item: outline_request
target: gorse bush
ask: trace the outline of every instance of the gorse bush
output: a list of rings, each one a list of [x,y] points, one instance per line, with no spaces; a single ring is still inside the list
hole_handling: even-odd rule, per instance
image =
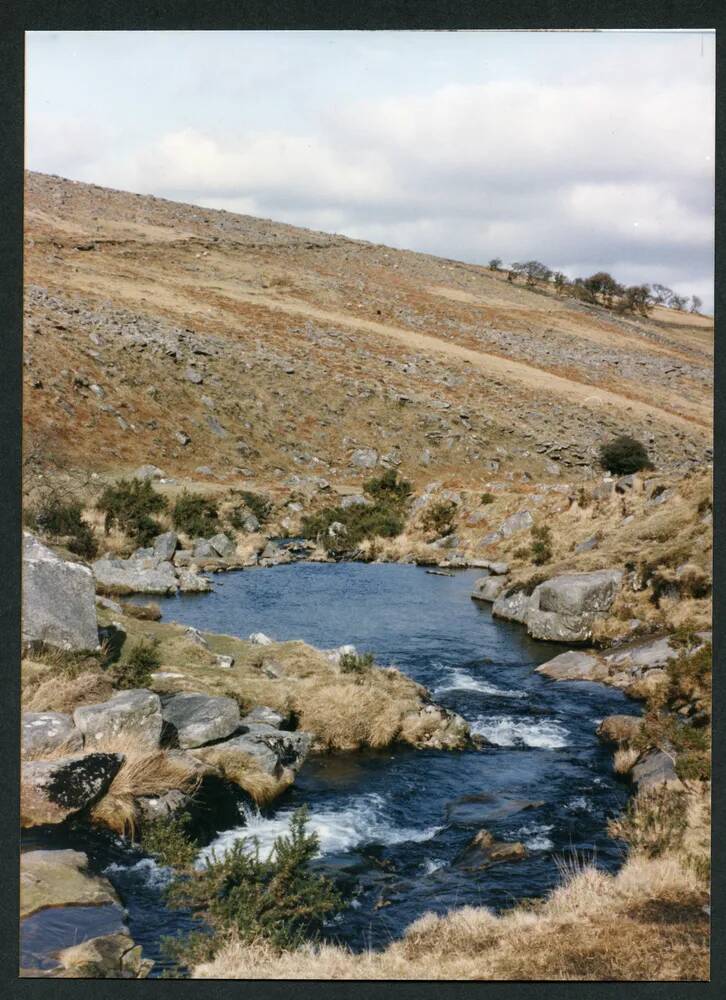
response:
[[[161,666],[161,661],[158,649],[158,640],[139,639],[130,650],[125,660],[116,664],[114,668],[114,682],[117,687],[124,689],[134,689],[148,687],[151,683],[151,674]]]
[[[82,519],[82,503],[74,498],[64,498],[54,490],[50,490],[36,507],[27,511],[24,519],[27,526],[52,536],[69,538],[68,549],[75,554],[88,559],[94,558],[98,551],[98,546],[90,525]]]
[[[438,537],[444,536],[451,533],[454,529],[457,510],[456,504],[451,501],[442,500],[434,503],[425,510],[421,519],[421,527],[426,534],[434,534]]]
[[[358,675],[362,675],[369,671],[374,664],[374,655],[370,652],[362,654],[350,653],[345,653],[340,657],[339,666],[342,673],[349,673]]]
[[[204,920],[214,931],[223,936],[232,933],[243,943],[266,941],[279,948],[292,948],[318,935],[324,921],[342,908],[342,900],[329,879],[310,870],[310,864],[318,852],[319,843],[317,835],[306,831],[307,811],[304,807],[293,814],[289,834],[278,837],[269,858],[262,858],[256,839],[237,841],[223,858],[211,857],[202,870],[192,872],[172,885],[168,894],[171,904],[190,910]]]
[[[395,537],[402,532],[404,525],[403,515],[397,510],[384,504],[375,504],[367,507],[357,506],[348,508],[332,507],[303,518],[302,523],[302,533],[304,537],[317,542],[332,555],[337,556],[355,552],[364,540],[378,537],[389,538]],[[342,529],[329,530],[334,523],[342,524]]]
[[[176,500],[171,510],[172,521],[175,528],[191,537],[208,537],[217,533],[220,527],[219,523],[218,506],[215,500],[209,497],[183,490]]]
[[[412,494],[412,485],[410,481],[400,478],[395,470],[388,470],[379,477],[372,478],[364,483],[363,488],[366,493],[375,500],[388,505],[400,506],[406,503]]]
[[[481,495],[481,504],[485,505],[489,505],[495,501],[495,497],[491,492],[487,492]]]
[[[228,518],[230,525],[234,528],[242,528],[245,520],[251,515],[255,516],[261,525],[266,523],[269,519],[273,509],[273,505],[270,499],[261,494],[245,490],[233,490],[233,495],[241,499],[242,505],[234,508]]]
[[[114,525],[139,544],[145,547],[160,531],[160,525],[151,515],[164,511],[167,507],[167,500],[155,491],[150,480],[133,479],[129,480],[121,479],[116,483],[106,487],[97,502],[97,509],[105,514],[104,529],[107,535]]]
[[[183,870],[191,868],[199,849],[197,841],[189,831],[191,818],[187,812],[177,816],[169,816],[151,820],[143,820],[140,829],[140,839],[143,849],[161,864],[173,868]]]
[[[531,533],[533,540],[530,550],[532,561],[537,565],[542,565],[550,561],[552,557],[551,532],[547,525],[536,525],[531,528]]]
[[[602,468],[617,475],[628,475],[644,469],[652,469],[653,465],[643,443],[627,435],[621,435],[601,446],[599,460]]]

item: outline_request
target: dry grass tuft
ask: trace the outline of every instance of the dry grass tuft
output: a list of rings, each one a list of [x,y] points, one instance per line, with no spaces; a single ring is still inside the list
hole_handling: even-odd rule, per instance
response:
[[[231,752],[221,747],[208,747],[193,754],[201,760],[220,771],[224,777],[244,790],[258,806],[265,806],[280,796],[294,782],[294,772],[285,768],[279,776],[271,775],[261,769],[253,756],[237,752]]]
[[[115,692],[110,678],[100,672],[88,671],[73,677],[54,675],[23,686],[22,697],[22,706],[24,711],[55,711],[71,714],[76,707],[103,702],[112,696]]]
[[[625,775],[629,773],[635,765],[640,755],[640,751],[630,748],[620,748],[614,752],[613,761],[613,768],[615,772],[620,775]]]

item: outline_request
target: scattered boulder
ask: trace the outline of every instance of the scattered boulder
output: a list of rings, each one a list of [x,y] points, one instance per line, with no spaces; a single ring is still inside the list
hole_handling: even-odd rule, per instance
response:
[[[491,576],[486,576],[480,578],[475,581],[471,597],[476,600],[492,603],[497,599],[506,585],[506,581],[502,578],[498,578]]]
[[[286,717],[276,710],[267,706],[257,706],[240,721],[243,726],[251,726],[259,724],[263,724],[271,726],[276,729],[280,729]]]
[[[596,534],[580,543],[575,548],[575,553],[579,554],[596,549],[599,544],[599,540]]]
[[[244,531],[249,534],[253,534],[260,530],[261,525],[258,519],[255,515],[251,514],[245,518],[242,525]]]
[[[22,584],[22,638],[25,643],[43,643],[67,650],[95,650],[99,644],[93,575],[87,566],[62,559],[29,533],[23,532]]]
[[[81,749],[83,745],[83,736],[75,726],[72,717],[60,712],[24,712],[22,716],[22,754],[41,757],[63,747],[70,753]]]
[[[359,467],[368,469],[373,468],[378,464],[379,458],[379,453],[374,448],[361,448],[353,451],[350,461],[354,465]]]
[[[274,641],[262,632],[256,632],[249,635],[249,641],[256,645],[271,645]]]
[[[104,703],[81,706],[75,709],[73,717],[78,730],[84,735],[86,747],[108,746],[118,739],[126,740],[136,748],[155,749],[159,746],[162,729],[161,703],[157,694],[145,689],[122,691]]]
[[[194,384],[199,384],[203,383],[203,377],[201,373],[193,369],[190,368],[185,371],[185,376],[186,380]]]
[[[240,727],[240,715],[238,703],[231,698],[210,696],[198,693],[183,692],[162,698],[162,715],[168,734],[180,748],[193,748],[229,737]]]
[[[178,546],[178,535],[173,531],[169,531],[159,535],[154,539],[153,546],[153,555],[162,561],[171,561]]]
[[[629,773],[638,793],[665,785],[672,788],[681,789],[682,784],[676,773],[674,761],[670,756],[661,750],[653,750],[641,757]]]
[[[502,522],[497,530],[498,538],[503,538],[508,537],[520,531],[528,529],[534,524],[534,519],[529,510],[524,510],[509,516]]]
[[[177,575],[179,590],[183,593],[201,593],[213,591],[212,583],[206,578],[188,569],[179,568]]]
[[[607,668],[599,661],[598,657],[582,651],[571,650],[559,655],[537,667],[536,671],[555,680],[575,680],[598,681],[604,680],[608,673]]]
[[[176,592],[178,585],[172,562],[149,560],[157,565],[146,566],[143,559],[132,559],[124,560],[112,558],[98,560],[92,564],[93,574],[98,584],[107,589],[122,593],[150,593],[164,595]]]
[[[144,480],[149,479],[156,480],[164,478],[166,474],[158,467],[152,464],[148,464],[140,466],[134,473],[134,477],[137,479]]]
[[[212,546],[208,540],[204,539],[195,539],[193,547],[193,558],[197,559],[216,558],[218,555],[217,551]]]
[[[225,559],[232,558],[236,552],[236,545],[225,533],[219,533],[209,539],[208,542],[215,554]]]
[[[541,640],[580,643],[588,642],[592,636],[592,629],[597,617],[608,611],[612,604],[623,577],[622,571],[613,569],[584,573],[563,574],[546,581],[534,589],[525,618],[528,633],[533,637]]]
[[[209,644],[207,640],[199,630],[193,626],[189,626],[184,631],[184,638],[198,646],[205,649],[209,649]]]
[[[116,753],[100,753],[71,755],[50,761],[43,760],[26,762],[22,765],[21,780],[21,826],[25,828],[47,824],[57,824],[95,802],[105,792],[123,763],[123,755]]]
[[[215,656],[215,660],[216,666],[225,669],[231,669],[234,665],[235,661],[233,656],[220,654]]]
[[[372,501],[362,494],[351,494],[353,495],[344,496],[340,502],[340,507],[343,509],[349,509],[355,507],[366,507],[372,505]]]

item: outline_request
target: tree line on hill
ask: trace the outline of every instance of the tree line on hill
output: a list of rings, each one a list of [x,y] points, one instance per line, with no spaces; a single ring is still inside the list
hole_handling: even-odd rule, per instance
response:
[[[690,297],[682,296],[662,284],[625,286],[616,281],[608,272],[600,271],[588,277],[570,280],[562,271],[554,271],[540,261],[512,262],[507,269],[500,258],[492,258],[487,266],[494,271],[507,271],[507,278],[510,283],[522,278],[529,287],[542,283],[554,285],[557,295],[566,295],[591,304],[598,304],[622,313],[629,312],[647,316],[649,310],[658,304],[681,312],[687,310],[698,315],[703,302],[696,294]]]

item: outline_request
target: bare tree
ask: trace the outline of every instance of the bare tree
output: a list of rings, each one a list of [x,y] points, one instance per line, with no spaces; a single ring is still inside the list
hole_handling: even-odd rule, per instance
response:
[[[500,271],[502,263],[502,259],[495,257],[490,260],[488,264],[489,269],[496,271]]]
[[[698,315],[703,304],[701,298],[694,294],[691,298],[690,312]]]

